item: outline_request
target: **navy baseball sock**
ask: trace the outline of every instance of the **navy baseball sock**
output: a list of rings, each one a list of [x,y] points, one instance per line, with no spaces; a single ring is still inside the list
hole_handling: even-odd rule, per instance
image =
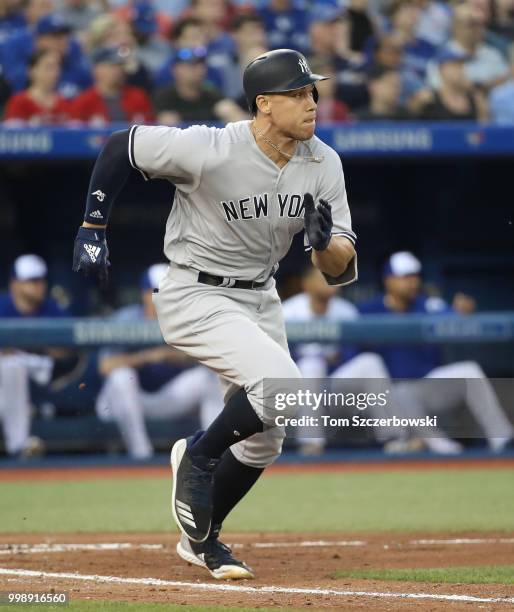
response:
[[[226,517],[237,504],[248,492],[258,479],[264,470],[264,468],[256,468],[248,466],[242,463],[235,458],[231,450],[227,449],[224,453],[214,473],[213,501],[212,527],[211,531],[219,531],[221,525]]]
[[[263,423],[251,405],[244,389],[239,389],[228,401],[223,410],[198,440],[189,448],[189,453],[193,460],[197,457],[219,458],[227,449],[235,443],[245,439],[256,433],[263,431]]]

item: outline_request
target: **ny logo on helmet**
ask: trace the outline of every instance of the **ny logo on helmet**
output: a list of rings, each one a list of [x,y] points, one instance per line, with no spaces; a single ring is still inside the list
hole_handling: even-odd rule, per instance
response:
[[[306,58],[300,58],[298,61],[300,67],[302,72],[305,73],[310,73],[311,71],[307,62],[305,59]]]

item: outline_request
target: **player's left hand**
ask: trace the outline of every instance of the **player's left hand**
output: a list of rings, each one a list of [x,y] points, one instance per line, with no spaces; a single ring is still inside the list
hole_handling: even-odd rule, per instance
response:
[[[331,210],[331,206],[325,199],[320,199],[317,207],[315,206],[313,196],[309,193],[304,194],[304,219],[305,229],[310,244],[314,250],[321,251],[327,248],[331,238],[331,233],[333,225]]]
[[[105,235],[105,229],[95,229],[80,227],[75,240],[73,256],[73,271],[80,272],[85,276],[94,278],[98,280],[101,286],[106,287],[108,280],[108,270],[110,263],[108,258],[109,253]]]

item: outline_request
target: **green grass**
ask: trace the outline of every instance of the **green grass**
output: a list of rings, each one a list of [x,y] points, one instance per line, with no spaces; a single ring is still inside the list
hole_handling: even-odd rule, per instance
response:
[[[119,601],[85,601],[72,601],[67,605],[22,605],[18,607],[24,611],[31,610],[35,612],[66,612],[69,610],[73,612],[138,612],[141,610],[143,612],[221,612],[227,610],[231,612],[277,612],[277,608],[248,608],[220,606],[209,606],[175,605],[166,603],[160,604],[152,604],[140,602],[136,603],[132,603]],[[0,605],[0,611],[12,612],[15,607],[14,605],[4,606]],[[297,609],[287,608],[289,612],[301,612]]]
[[[361,532],[514,531],[514,492],[512,470],[442,470],[437,471],[405,472],[306,474],[274,474],[263,477],[227,521],[226,529],[237,531],[326,531]],[[0,483],[0,531],[5,532],[27,532],[168,531],[173,529],[169,508],[170,482],[162,478],[137,478],[71,482],[34,482]]]
[[[344,577],[375,580],[441,583],[488,584],[497,584],[510,585],[514,584],[514,565],[507,565],[503,566],[450,567],[439,568],[393,569],[377,570],[365,570],[339,571],[334,574],[333,578],[340,578]]]

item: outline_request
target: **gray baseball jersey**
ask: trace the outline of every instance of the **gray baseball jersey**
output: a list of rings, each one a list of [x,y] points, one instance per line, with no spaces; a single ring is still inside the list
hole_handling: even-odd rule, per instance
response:
[[[176,264],[215,275],[240,280],[264,281],[278,269],[278,263],[289,250],[294,235],[304,229],[303,195],[308,192],[312,194],[316,202],[322,197],[332,205],[333,234],[345,236],[355,242],[341,162],[336,152],[315,136],[299,144],[293,158],[281,169],[259,149],[251,131],[249,121],[240,121],[220,129],[197,125],[186,129],[157,126],[133,126],[130,132],[129,157],[131,165],[142,173],[145,178],[164,178],[176,185],[174,204],[167,221],[164,251],[169,260]],[[355,258],[339,278],[326,277],[329,284],[344,285],[357,279],[357,263]],[[305,247],[310,248],[306,236]]]

